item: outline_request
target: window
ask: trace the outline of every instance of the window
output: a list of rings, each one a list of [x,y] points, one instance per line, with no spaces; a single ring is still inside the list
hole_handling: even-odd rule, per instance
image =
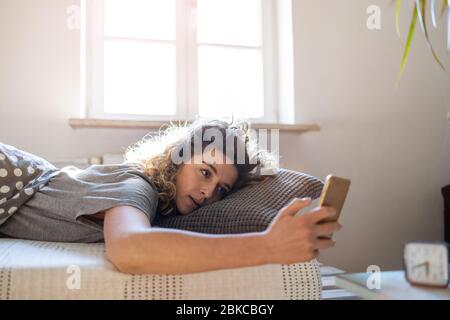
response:
[[[92,118],[150,120],[178,120],[191,119],[197,114],[208,117],[232,115],[265,122],[277,121],[275,112],[274,41],[272,0],[90,0],[85,2],[86,12],[86,55],[83,60],[86,64],[85,100],[88,116]]]

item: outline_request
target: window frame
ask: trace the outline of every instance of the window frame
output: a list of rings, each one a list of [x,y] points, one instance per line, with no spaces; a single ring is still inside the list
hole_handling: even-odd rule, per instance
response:
[[[81,85],[82,89],[81,114],[87,118],[121,120],[166,121],[175,121],[194,120],[198,113],[198,78],[197,49],[196,8],[197,0],[176,0],[176,16],[177,22],[175,43],[176,47],[176,110],[174,116],[162,115],[141,115],[121,113],[117,114],[104,112],[103,95],[103,75],[104,11],[104,0],[81,0],[82,10],[85,17],[82,28],[81,45]],[[263,86],[264,114],[263,118],[247,118],[251,121],[258,122],[277,123],[279,119],[277,107],[277,85],[276,14],[275,0],[261,0],[262,28]],[[135,41],[161,42],[158,40],[139,40]],[[225,45],[227,47],[239,47],[241,46]]]

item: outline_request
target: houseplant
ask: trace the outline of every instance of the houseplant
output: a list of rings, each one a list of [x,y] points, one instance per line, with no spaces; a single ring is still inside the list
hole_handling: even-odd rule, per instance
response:
[[[436,0],[415,0],[414,8],[413,10],[406,42],[404,45],[404,49],[397,80],[397,86],[400,81],[403,73],[410,50],[412,40],[415,32],[417,21],[418,21],[425,36],[425,39],[434,59],[445,72],[445,68],[436,53],[430,40],[427,25],[427,12],[429,11],[433,27],[437,29],[436,14]],[[440,0],[441,4],[440,9],[440,16],[444,17],[447,12],[446,29],[447,27],[447,50],[450,51],[450,0]],[[396,5],[395,16],[395,22],[397,35],[403,43],[399,25],[400,16],[400,12],[402,5],[402,0],[392,0],[391,4]]]

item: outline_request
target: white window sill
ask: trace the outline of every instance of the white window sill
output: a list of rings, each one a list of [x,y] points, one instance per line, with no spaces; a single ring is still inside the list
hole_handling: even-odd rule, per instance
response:
[[[129,120],[94,119],[92,118],[69,118],[69,124],[73,129],[88,128],[113,128],[122,129],[126,128],[131,129],[158,129],[163,125],[169,123],[164,121],[151,121]],[[294,124],[272,123],[252,123],[251,127],[255,129],[278,129],[283,132],[296,132],[298,133],[310,131],[320,131],[320,127],[319,124]]]

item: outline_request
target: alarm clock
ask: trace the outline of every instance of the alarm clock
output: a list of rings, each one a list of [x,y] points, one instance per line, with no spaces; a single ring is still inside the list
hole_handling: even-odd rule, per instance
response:
[[[406,280],[414,285],[420,285],[438,287],[447,287],[449,283],[449,245],[445,242],[410,242],[405,245],[404,250],[404,264]]]

